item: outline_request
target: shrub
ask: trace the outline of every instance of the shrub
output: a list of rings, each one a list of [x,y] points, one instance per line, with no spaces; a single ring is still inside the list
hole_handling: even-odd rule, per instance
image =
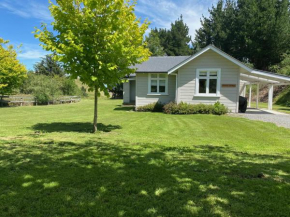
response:
[[[85,87],[83,85],[81,88],[81,96],[86,97],[88,97],[87,91]]]
[[[169,114],[177,114],[178,110],[177,104],[173,102],[171,102],[169,103],[165,105],[164,104],[163,111],[164,113]]]
[[[153,103],[143,106],[141,106],[137,107],[137,111],[140,112],[162,112],[163,110],[163,104],[156,102],[158,103]]]
[[[213,109],[212,113],[216,115],[223,115],[229,112],[228,108],[223,104],[219,103],[221,102],[216,102],[213,107]]]
[[[37,102],[37,104],[41,105],[48,104],[49,100],[50,102],[51,100],[50,96],[46,93],[42,91],[37,91],[39,92],[36,92],[35,91],[34,96]]]
[[[163,107],[163,109],[164,113],[169,114],[210,114],[219,115],[226,114],[228,111],[228,109],[222,104],[218,102],[213,105],[197,104],[190,104],[182,102],[178,104],[174,103],[175,102],[171,102],[167,104]]]
[[[65,77],[61,79],[61,86],[62,94],[65,95],[72,96],[77,95],[80,91],[74,80],[73,80],[69,78],[65,78]]]

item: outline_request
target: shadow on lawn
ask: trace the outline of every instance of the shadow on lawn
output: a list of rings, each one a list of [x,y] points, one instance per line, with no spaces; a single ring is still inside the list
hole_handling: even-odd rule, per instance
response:
[[[117,105],[116,108],[113,109],[116,111],[134,111],[134,106],[129,106],[125,105],[127,106]]]
[[[44,145],[42,140],[38,144],[28,149],[19,150],[20,144],[5,147],[0,154],[0,175],[0,212],[5,215],[52,216],[155,216],[287,216],[289,212],[290,170],[289,159],[281,156],[261,155],[254,155],[235,151],[226,146],[218,147],[205,145],[190,147],[162,147],[149,144],[132,144],[120,141],[116,144],[93,141],[89,141],[84,144],[79,144],[71,142],[62,142]]]
[[[83,122],[67,122],[69,123],[61,122],[54,122],[52,123],[39,123],[33,126],[32,127],[33,130],[44,132],[92,132],[93,126],[93,124],[89,122],[81,123]],[[98,123],[97,126],[99,131],[106,132],[110,132],[117,129],[121,129],[121,126],[117,125],[105,125],[101,123]]]

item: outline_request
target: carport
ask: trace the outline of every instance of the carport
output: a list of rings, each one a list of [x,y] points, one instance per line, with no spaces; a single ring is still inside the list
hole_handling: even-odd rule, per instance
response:
[[[278,74],[270,72],[257,70],[246,70],[245,68],[241,68],[240,77],[240,96],[246,96],[246,92],[247,88],[249,88],[249,92],[248,107],[252,107],[251,103],[252,99],[252,89],[253,85],[257,85],[256,100],[256,107],[258,110],[259,106],[259,98],[260,94],[259,87],[262,85],[267,85],[268,87],[268,110],[272,110],[273,102],[273,98],[274,86],[283,85],[290,85],[290,77],[288,76]]]

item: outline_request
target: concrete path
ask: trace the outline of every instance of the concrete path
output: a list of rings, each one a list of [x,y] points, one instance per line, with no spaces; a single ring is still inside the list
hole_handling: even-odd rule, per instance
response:
[[[275,111],[263,110],[249,108],[246,113],[232,114],[230,114],[230,116],[239,117],[243,117],[248,119],[261,121],[274,123],[275,124],[278,126],[288,128],[290,129],[290,115],[283,113]]]

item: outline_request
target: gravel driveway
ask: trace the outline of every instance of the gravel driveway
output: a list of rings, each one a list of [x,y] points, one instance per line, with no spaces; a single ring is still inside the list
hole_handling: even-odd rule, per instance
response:
[[[243,117],[248,119],[261,121],[274,123],[275,124],[278,126],[288,128],[290,128],[290,115],[278,112],[272,111],[271,112],[263,110],[252,109],[248,109],[246,113],[232,114],[230,114],[230,116],[239,117]]]

